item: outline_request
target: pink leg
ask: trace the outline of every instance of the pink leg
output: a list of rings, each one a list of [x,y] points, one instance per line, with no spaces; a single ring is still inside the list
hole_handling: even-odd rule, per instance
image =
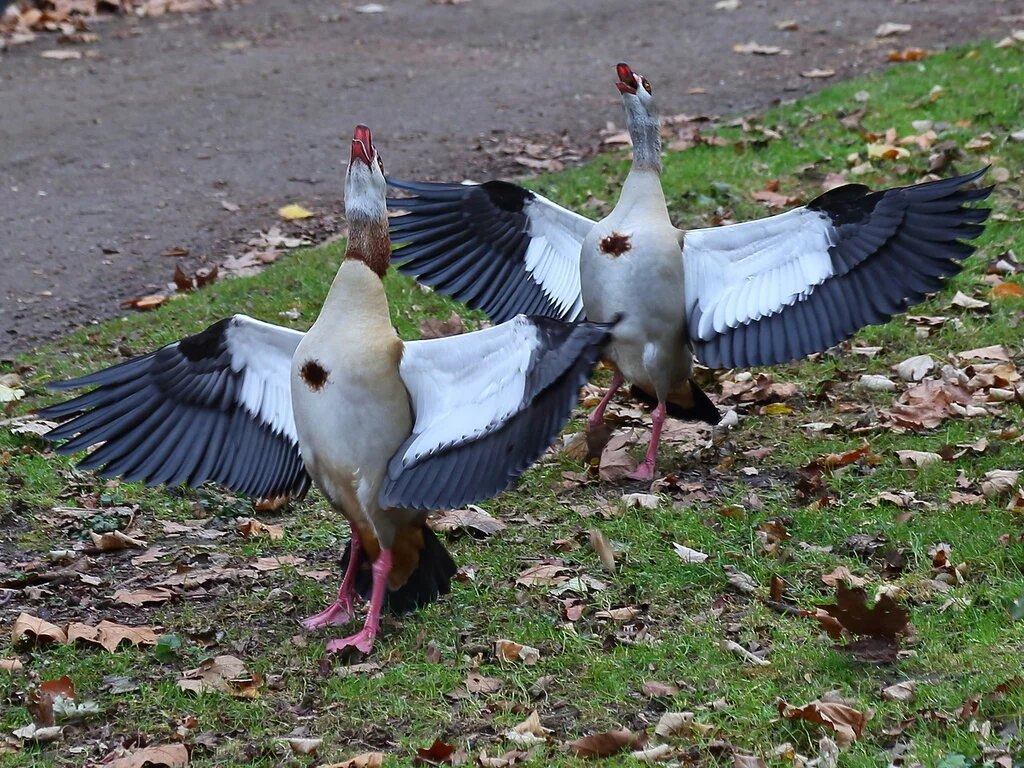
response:
[[[625,381],[623,376],[617,371],[614,374],[608,390],[592,413],[588,417],[588,429],[595,429],[603,423],[604,415],[607,406],[617,391]]]
[[[351,538],[350,557],[349,562],[335,602],[323,611],[302,621],[304,629],[310,630],[329,625],[340,625],[347,624],[352,618],[354,614],[354,602],[357,597],[355,586],[356,574],[358,570],[360,557],[359,537],[354,534]]]
[[[347,647],[353,646],[363,653],[370,653],[375,637],[379,629],[379,622],[389,574],[392,567],[392,554],[390,549],[382,549],[377,559],[372,566],[373,582],[371,599],[366,619],[362,630],[354,635],[341,639],[333,640],[327,643],[326,648],[327,652],[337,652]]]
[[[652,414],[652,433],[647,453],[644,460],[635,471],[626,476],[631,479],[638,480],[653,480],[661,432],[666,416],[666,404],[660,401]]]

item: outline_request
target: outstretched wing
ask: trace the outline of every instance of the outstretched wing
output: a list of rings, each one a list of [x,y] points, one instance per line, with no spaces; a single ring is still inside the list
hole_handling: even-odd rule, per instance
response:
[[[613,324],[567,323],[547,318],[521,316],[492,328],[458,336],[406,343],[400,371],[410,395],[415,417],[412,434],[391,459],[381,493],[381,506],[444,510],[493,496],[504,490],[549,447],[568,418],[610,334]]]
[[[79,467],[152,485],[185,483],[195,487],[206,481],[216,481],[237,492],[257,497],[283,495],[302,496],[310,482],[299,452],[290,396],[290,368],[292,355],[303,333],[258,321],[242,314],[213,324],[204,331],[168,345],[151,353],[80,378],[49,385],[55,389],[97,387],[88,393],[39,411],[46,418],[74,417],[46,435],[49,440],[71,438],[56,449],[61,453],[71,453],[104,443],[80,462]]]
[[[506,182],[492,181],[479,185],[419,183],[387,179],[391,187],[416,194],[409,198],[388,198],[388,209],[407,212],[390,220],[391,241],[402,246],[395,249],[391,258],[399,270],[471,307],[484,311],[495,322],[504,322],[521,313],[573,321],[583,318],[580,278],[580,248],[593,222],[527,189]]]
[[[701,361],[710,367],[743,367],[781,363],[827,349],[867,325],[883,323],[941,288],[943,278],[956,274],[975,248],[961,241],[978,237],[990,210],[964,207],[987,197],[992,189],[964,189],[986,172],[986,168],[976,173],[917,185],[874,192],[862,185],[848,185],[832,189],[804,206],[779,215],[735,225],[686,231],[683,247],[686,309],[690,336]]]

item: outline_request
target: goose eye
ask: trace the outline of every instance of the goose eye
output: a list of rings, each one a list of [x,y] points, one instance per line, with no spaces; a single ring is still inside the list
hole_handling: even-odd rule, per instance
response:
[[[645,77],[641,77],[641,83],[642,85],[649,95],[652,95],[652,90],[651,86],[649,82]]]
[[[380,156],[378,155],[376,159],[377,159],[377,163],[382,175],[386,175],[385,172],[385,167],[383,162]]]

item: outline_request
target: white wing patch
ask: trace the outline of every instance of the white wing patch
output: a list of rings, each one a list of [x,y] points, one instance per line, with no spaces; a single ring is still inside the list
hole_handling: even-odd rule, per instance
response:
[[[706,341],[727,330],[778,312],[810,293],[834,273],[828,249],[834,242],[835,234],[827,215],[801,207],[776,216],[724,227],[686,231],[684,236],[683,255],[687,314],[691,321],[697,320],[697,327],[691,326],[690,335]]]
[[[539,343],[536,329],[523,315],[489,329],[446,338],[406,342],[400,368],[400,374],[409,392],[415,417],[412,440],[401,459],[408,466],[440,449],[474,439],[497,428],[518,411],[524,397],[527,373],[532,356]]]
[[[242,404],[249,413],[272,428],[275,433],[284,435],[294,442],[298,442],[290,394],[291,362],[298,343],[305,336],[302,332],[263,322],[244,315],[234,315],[226,334],[232,370],[243,374],[243,383],[240,394]]]
[[[525,209],[529,225],[530,242],[525,257],[525,267],[551,301],[561,310],[563,319],[572,321],[581,318],[583,313],[580,279],[580,253],[583,240],[595,222],[555,204],[541,196],[536,195],[527,204]]]

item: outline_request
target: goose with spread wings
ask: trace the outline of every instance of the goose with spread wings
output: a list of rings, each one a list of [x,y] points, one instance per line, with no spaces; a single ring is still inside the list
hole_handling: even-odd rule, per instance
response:
[[[308,629],[351,621],[356,596],[369,597],[369,609],[361,632],[327,643],[329,652],[352,646],[370,652],[384,605],[401,612],[428,603],[447,591],[456,565],[425,523],[426,511],[460,506],[501,493],[547,448],[567,419],[610,334],[611,325],[521,315],[487,329],[448,338],[402,342],[391,325],[382,279],[390,260],[383,170],[368,128],[356,128],[346,180],[347,252],[315,324],[305,333],[237,315],[150,354],[56,386],[60,388],[96,387],[84,395],[40,410],[45,418],[73,417],[48,434],[48,439],[68,439],[57,450],[68,454],[100,444],[79,466],[152,484],[218,482],[238,492],[256,496],[302,495],[313,482],[352,527],[345,574],[336,602],[304,623]]]
[[[988,209],[967,207],[987,197],[992,189],[974,186],[985,171],[909,186],[872,192],[859,183],[834,188],[803,206],[763,219],[709,229],[678,230],[671,224],[661,183],[660,124],[649,81],[622,63],[616,73],[633,147],[633,163],[614,209],[598,223],[576,214],[531,191],[501,180],[475,185],[424,183],[388,179],[388,184],[412,196],[388,199],[389,208],[405,214],[392,217],[393,260],[401,271],[488,314],[497,323],[523,310],[560,319],[601,321],[622,314],[606,354],[615,371],[608,392],[590,416],[591,427],[601,423],[607,403],[624,381],[632,382],[634,395],[654,406],[652,435],[646,457],[632,477],[653,478],[659,436],[666,414],[717,423],[719,412],[692,380],[692,352],[707,366],[721,368],[779,364],[828,349],[866,325],[883,323],[940,289],[944,278],[957,273],[974,248],[965,242],[981,234]]]

